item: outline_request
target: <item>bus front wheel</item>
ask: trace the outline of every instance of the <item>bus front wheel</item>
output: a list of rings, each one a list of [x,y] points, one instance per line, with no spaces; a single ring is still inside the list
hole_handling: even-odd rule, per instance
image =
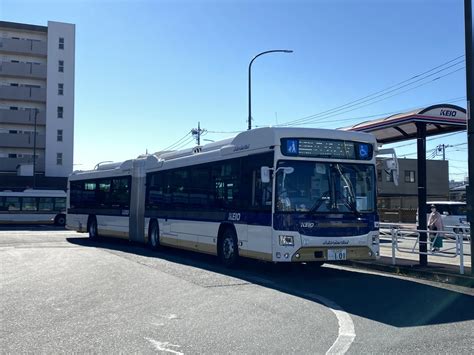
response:
[[[64,214],[60,214],[56,216],[54,220],[54,224],[57,226],[64,226],[66,223],[66,216]]]
[[[239,257],[238,252],[237,237],[235,231],[231,228],[226,228],[223,232],[221,238],[219,238],[218,249],[218,255],[220,260],[225,266],[230,267],[234,266],[237,264]]]
[[[95,217],[94,216],[90,216],[92,217],[89,217],[88,226],[88,231],[90,240],[91,239],[96,239],[98,238],[97,221]]]
[[[158,250],[160,245],[159,240],[159,229],[158,224],[156,220],[152,220],[150,223],[149,231],[148,242],[149,247],[153,250]]]

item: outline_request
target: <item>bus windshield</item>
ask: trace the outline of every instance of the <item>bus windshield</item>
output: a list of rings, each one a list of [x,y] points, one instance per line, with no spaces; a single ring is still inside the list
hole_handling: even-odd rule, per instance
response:
[[[364,164],[293,161],[286,160],[279,162],[278,167],[291,167],[295,170],[289,174],[282,169],[277,170],[276,183],[276,212],[332,213],[365,213],[374,212],[376,204],[375,192],[375,170],[373,165]]]

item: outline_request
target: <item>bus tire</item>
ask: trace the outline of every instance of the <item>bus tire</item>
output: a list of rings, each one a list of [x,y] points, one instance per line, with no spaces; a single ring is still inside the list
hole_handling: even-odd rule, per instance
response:
[[[148,245],[150,249],[154,250],[158,250],[160,246],[159,235],[159,226],[157,221],[153,219],[150,222],[148,236]]]
[[[97,221],[95,216],[90,216],[88,220],[87,229],[89,236],[90,239],[98,239],[98,234]]]
[[[222,264],[227,267],[231,267],[235,266],[238,262],[239,256],[238,252],[237,237],[234,228],[230,227],[225,227],[218,239],[218,256]]]
[[[66,216],[64,214],[60,214],[56,216],[54,220],[54,225],[59,226],[64,226],[66,223]]]

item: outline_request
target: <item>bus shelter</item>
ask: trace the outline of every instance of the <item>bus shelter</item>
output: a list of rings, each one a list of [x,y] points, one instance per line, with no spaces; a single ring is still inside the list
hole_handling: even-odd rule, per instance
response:
[[[362,122],[350,127],[343,128],[343,130],[367,132],[374,134],[380,144],[387,144],[405,141],[417,138],[418,195],[418,230],[427,230],[426,205],[427,194],[426,187],[426,137],[467,130],[467,117],[465,109],[456,105],[444,104],[440,104],[432,106],[394,115],[384,118]],[[421,253],[427,253],[427,237],[426,233],[421,233],[419,247]],[[424,266],[427,265],[427,254],[420,254],[419,263]]]

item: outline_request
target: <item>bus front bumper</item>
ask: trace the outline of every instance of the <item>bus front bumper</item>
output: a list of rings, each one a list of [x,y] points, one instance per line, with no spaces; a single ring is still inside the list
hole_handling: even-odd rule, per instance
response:
[[[294,262],[328,262],[350,260],[377,260],[378,255],[367,246],[352,246],[348,247],[336,247],[332,248],[322,247],[303,247],[297,250],[292,256],[291,261]],[[342,256],[338,260],[338,255]],[[337,258],[333,258],[335,254]],[[332,256],[328,255],[331,253]]]

